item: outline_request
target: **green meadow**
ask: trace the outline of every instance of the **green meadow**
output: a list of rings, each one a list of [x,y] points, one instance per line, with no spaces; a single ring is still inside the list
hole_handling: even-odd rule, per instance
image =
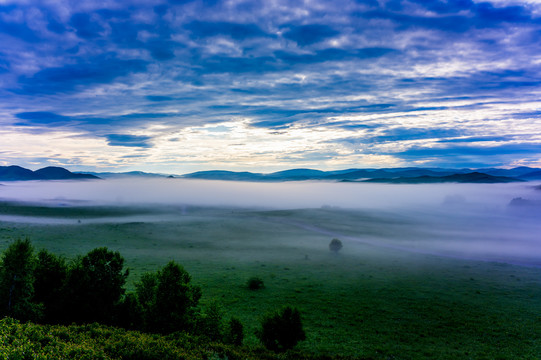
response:
[[[330,208],[283,210],[232,208],[154,206],[68,206],[52,207],[26,204],[0,203],[0,216],[21,216],[0,221],[0,250],[5,249],[13,239],[29,237],[36,249],[44,248],[70,259],[101,246],[120,251],[129,270],[128,292],[143,273],[156,270],[172,260],[182,264],[203,291],[202,304],[217,300],[228,317],[234,315],[244,323],[246,336],[244,345],[259,346],[254,333],[263,314],[286,305],[297,307],[301,311],[307,339],[296,347],[304,352],[320,355],[341,355],[378,359],[541,359],[541,268],[455,257],[445,257],[390,245],[427,236],[420,222],[392,213]],[[253,276],[262,278],[264,289],[249,290],[246,281]],[[340,238],[344,246],[337,255],[329,251],[328,244],[335,237]]]

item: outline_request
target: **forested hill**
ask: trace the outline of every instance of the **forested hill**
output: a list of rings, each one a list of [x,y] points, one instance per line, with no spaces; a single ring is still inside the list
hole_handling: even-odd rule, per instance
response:
[[[69,180],[98,179],[100,178],[94,175],[81,173],[73,173],[70,171],[61,167],[47,167],[34,171],[18,166],[13,165],[11,166],[0,166],[0,181],[15,181],[38,180]]]

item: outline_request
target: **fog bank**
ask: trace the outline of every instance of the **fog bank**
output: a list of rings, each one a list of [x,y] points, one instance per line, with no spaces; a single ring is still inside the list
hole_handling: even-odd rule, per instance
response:
[[[174,221],[185,214],[191,205],[267,209],[289,209],[322,208],[323,216],[317,220],[287,215],[267,219],[280,225],[300,227],[307,231],[340,238],[351,243],[365,244],[402,251],[441,256],[504,262],[532,266],[541,266],[541,190],[533,183],[491,184],[433,184],[411,185],[360,183],[297,182],[275,183],[259,183],[178,179],[120,179],[100,181],[37,181],[4,183],[0,188],[0,199],[44,204],[50,206],[105,205],[174,205],[174,214],[159,214],[121,218],[115,217],[83,220],[83,224],[93,223],[143,221],[147,222]],[[13,216],[9,214],[0,216],[0,221],[78,225],[79,220]],[[250,212],[244,212],[244,221],[249,221]],[[261,220],[260,212],[254,212],[254,218]],[[342,209],[357,209],[361,211],[347,212]],[[341,229],[348,229],[348,233],[343,233]]]
[[[63,203],[81,202],[93,204],[123,205],[132,204],[181,204],[215,206],[258,207],[284,209],[332,206],[347,208],[374,209],[386,209],[413,208],[445,204],[452,206],[468,204],[472,207],[481,207],[487,209],[504,209],[513,198],[520,197],[537,201],[541,200],[541,191],[536,191],[533,183],[505,184],[432,184],[410,185],[360,183],[298,182],[272,183],[262,183],[176,179],[120,179],[97,181],[41,181],[5,182],[0,188],[0,199],[32,202]]]

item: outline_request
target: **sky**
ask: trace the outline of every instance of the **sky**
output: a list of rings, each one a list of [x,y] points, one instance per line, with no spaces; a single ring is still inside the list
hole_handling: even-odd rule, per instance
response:
[[[324,170],[413,166],[459,168],[541,166],[541,1],[399,0],[269,1],[237,0],[106,0],[84,1],[58,0],[0,0],[0,166],[14,164],[34,169],[53,165],[80,171],[143,171],[179,174],[210,169],[265,172],[304,167]]]

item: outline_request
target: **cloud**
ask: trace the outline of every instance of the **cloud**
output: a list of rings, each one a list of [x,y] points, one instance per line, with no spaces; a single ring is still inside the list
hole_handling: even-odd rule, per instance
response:
[[[436,129],[416,128],[408,128],[398,127],[385,130],[385,135],[370,137],[363,139],[363,142],[370,143],[392,142],[408,140],[431,139],[451,138],[463,135],[463,131],[456,129],[452,129],[440,128]]]
[[[70,25],[75,28],[76,34],[80,37],[88,40],[89,39],[97,38],[104,29],[96,20],[92,19],[90,15],[85,13],[78,13],[71,16]]]
[[[227,22],[193,21],[184,26],[187,30],[191,32],[192,36],[196,38],[204,38],[216,36],[228,36],[236,40],[243,40],[249,38],[269,36],[255,24],[246,24]]]
[[[108,145],[113,146],[136,147],[147,148],[151,147],[150,141],[152,137],[146,136],[131,135],[121,134],[109,134],[104,136],[108,141]]]
[[[314,44],[322,41],[328,38],[330,38],[339,34],[340,33],[329,26],[318,24],[308,24],[310,25],[291,26],[288,31],[284,32],[283,37],[294,41],[301,46],[306,46]]]
[[[104,138],[116,147],[101,155],[103,159],[121,158],[115,153],[152,146],[161,157],[153,156],[157,168],[178,155],[178,148],[170,146],[172,137],[186,143],[185,129],[225,123],[244,124],[230,142],[222,142],[209,132],[198,132],[198,141],[213,150],[197,158],[201,167],[226,163],[220,156],[226,152],[228,164],[247,164],[245,155],[252,150],[231,144],[250,146],[254,137],[269,144],[256,155],[270,167],[289,157],[288,163],[307,161],[319,162],[313,146],[322,145],[321,154],[337,154],[320,157],[320,165],[352,164],[382,155],[390,164],[415,164],[428,158],[463,164],[465,158],[506,164],[514,154],[524,159],[541,155],[537,147],[527,145],[536,139],[541,82],[540,5],[533,3],[454,1],[382,1],[296,2],[280,0],[263,4],[250,0],[240,2],[186,1],[73,2],[62,0],[52,2],[5,2],[0,7],[0,121],[18,133],[48,136],[58,132],[81,135],[80,142],[92,142]],[[282,136],[297,140],[295,147],[285,146]],[[525,147],[523,151],[501,148],[493,145]],[[19,152],[20,146],[12,145],[11,151]]]
[[[50,112],[39,111],[37,112],[24,112],[18,113],[14,116],[22,121],[14,123],[16,124],[14,125],[29,126],[39,125],[44,126],[51,126],[55,127],[67,124],[70,120],[70,118],[65,116],[60,115]]]
[[[19,83],[22,88],[18,91],[22,94],[52,94],[69,92],[96,84],[110,83],[119,77],[134,73],[141,72],[146,69],[147,62],[137,59],[131,59],[127,60],[119,59],[106,55],[102,55],[74,65],[69,64],[62,67],[45,68],[30,77],[24,76],[19,77]]]

